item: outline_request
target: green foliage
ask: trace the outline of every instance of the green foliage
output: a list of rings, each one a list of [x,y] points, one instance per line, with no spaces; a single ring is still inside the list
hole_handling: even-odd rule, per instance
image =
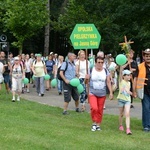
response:
[[[148,47],[150,36],[150,32],[149,30],[150,26],[149,13],[150,5],[150,1],[146,0],[141,1],[139,0],[132,1],[130,0],[123,1],[125,0],[109,0],[109,2],[106,0],[97,0],[93,1],[85,0],[84,1],[78,0],[69,0],[68,4],[65,9],[64,13],[60,15],[57,22],[53,22],[54,29],[58,31],[63,33],[69,40],[69,37],[76,23],[94,23],[96,27],[97,27],[102,37],[102,39],[100,49],[111,52],[115,54],[120,51],[121,47],[119,47],[119,43],[124,41],[123,40],[125,35],[128,36],[126,37],[135,41],[133,48],[139,51],[144,48]]]
[[[13,0],[7,0],[6,2],[7,6],[6,9],[6,13],[4,19],[3,18],[5,25],[6,29],[10,31],[16,38],[18,41],[14,43],[14,45],[21,49],[24,41],[34,35],[37,31],[45,26],[49,20],[49,19],[46,7],[46,0],[28,0],[30,1],[22,0],[17,0],[11,1]]]

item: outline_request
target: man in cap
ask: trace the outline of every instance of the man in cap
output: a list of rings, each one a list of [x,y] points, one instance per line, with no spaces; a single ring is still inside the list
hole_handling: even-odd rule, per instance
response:
[[[145,132],[149,132],[150,130],[150,50],[149,48],[143,51],[143,55],[144,63],[143,61],[140,65],[139,63],[138,70],[139,68],[138,74],[134,81],[134,90],[133,88],[134,95],[136,98],[136,93],[141,100],[142,98],[142,121],[143,129]]]

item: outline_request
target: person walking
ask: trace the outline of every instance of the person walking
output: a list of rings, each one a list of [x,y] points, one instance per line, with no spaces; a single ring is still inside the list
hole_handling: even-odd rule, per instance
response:
[[[30,81],[31,67],[31,61],[28,59],[30,59],[29,54],[26,54],[25,61],[25,77],[28,78],[29,82],[26,86],[27,87],[26,90],[28,94],[30,92],[29,87],[30,89]]]
[[[55,60],[54,62],[53,57],[54,56],[50,55],[49,54],[48,59],[45,63],[47,71],[47,72],[50,76],[50,80],[47,80],[46,83],[46,88],[47,86],[46,90],[49,91],[51,87],[51,79],[52,81],[54,77],[55,67]]]
[[[3,77],[4,77],[5,88],[6,88],[8,94],[10,92],[11,86],[9,83],[10,83],[10,77],[11,65],[8,59],[9,58],[6,58],[5,52],[2,51],[0,52],[1,54],[0,62],[2,62],[4,67]]]
[[[95,67],[92,69],[90,77],[90,88],[89,95],[90,111],[93,124],[92,123],[91,131],[101,130],[100,125],[102,121],[103,113],[103,109],[106,98],[106,85],[108,86],[110,94],[109,93],[109,98],[112,99],[113,97],[113,93],[111,87],[111,83],[109,75],[109,73],[104,67],[103,69],[104,58],[100,57],[96,57],[95,60]]]
[[[64,110],[62,114],[65,115],[69,114],[67,110],[69,103],[71,100],[71,95],[72,97],[73,98],[75,102],[76,110],[74,111],[79,112],[80,112],[79,109],[79,97],[78,93],[77,88],[72,86],[69,84],[71,79],[75,78],[76,77],[76,73],[74,61],[75,57],[74,53],[69,52],[68,55],[68,60],[64,62],[63,63],[60,69],[60,75],[63,80],[64,97]],[[67,70],[66,67],[67,63],[66,65],[67,62],[68,64]]]
[[[86,87],[85,83],[85,79],[86,75],[90,72],[90,64],[88,60],[88,67],[87,65],[88,69],[88,73],[86,69],[86,65],[85,52],[82,50],[81,49],[78,53],[79,60],[75,63],[76,67],[76,72],[77,76],[79,79],[80,80],[80,84],[82,84],[82,85],[84,89],[84,90],[80,95],[80,102],[82,106],[81,111],[85,111],[85,104],[87,97]]]
[[[132,74],[131,77],[130,81],[131,85],[131,90],[133,93],[133,84],[135,76],[137,76],[138,66],[136,61],[134,60],[133,59],[134,55],[134,51],[131,49],[129,52],[129,54],[127,54],[128,61],[127,62],[124,66],[123,64],[123,69],[127,69],[131,71]],[[129,107],[134,108],[133,103],[133,96],[131,96],[131,106]]]
[[[2,87],[1,86],[2,82],[3,84],[4,79],[3,74],[4,70],[4,66],[3,63],[0,62],[0,91]]]
[[[142,119],[143,131],[148,132],[150,132],[150,50],[149,48],[143,51],[143,55],[144,63],[143,61],[140,65],[139,63],[138,69],[138,73],[136,77],[135,76],[134,84],[134,88],[133,93],[134,91],[134,97],[138,96],[142,101],[141,100],[142,104]]]
[[[130,108],[131,98],[132,92],[130,91],[131,87],[130,81],[131,77],[131,71],[127,70],[128,69],[124,70],[123,70],[121,66],[120,70],[119,81],[119,93],[117,97],[118,101],[120,115],[119,113],[119,129],[120,131],[124,131],[123,122],[123,115],[125,112],[126,122],[126,133],[127,135],[131,135],[132,133],[130,129]]]
[[[58,57],[58,61],[55,68],[55,78],[57,78],[57,71],[60,66],[61,68],[62,63],[63,65],[64,57],[60,55]],[[63,87],[63,81],[58,79],[57,80],[57,86],[59,95],[62,95]]]
[[[44,90],[45,92],[44,83],[44,77],[46,73],[47,75],[46,65],[45,67],[45,62],[41,60],[41,54],[37,54],[36,57],[37,57],[35,61],[33,62],[32,69],[34,76],[35,80],[36,90],[39,96],[44,96]]]
[[[12,73],[11,71],[12,77],[12,96],[13,94],[12,102],[15,102],[16,98],[15,97],[17,93],[17,101],[20,101],[20,97],[22,90],[22,80],[25,76],[24,70],[22,65],[21,64],[19,60],[19,57],[14,57],[14,65],[12,67]]]

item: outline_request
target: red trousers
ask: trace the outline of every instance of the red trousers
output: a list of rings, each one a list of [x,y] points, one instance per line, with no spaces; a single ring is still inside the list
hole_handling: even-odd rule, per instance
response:
[[[92,95],[90,93],[89,98],[91,113],[91,117],[93,122],[97,123],[101,123],[102,121],[103,113],[103,109],[106,97],[107,96],[100,97],[96,97],[98,96]]]

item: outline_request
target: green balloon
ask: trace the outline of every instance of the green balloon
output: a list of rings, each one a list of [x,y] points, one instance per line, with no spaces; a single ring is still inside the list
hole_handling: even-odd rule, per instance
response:
[[[76,87],[80,84],[80,80],[77,78],[75,78],[71,80],[70,83],[72,86]]]
[[[94,59],[92,57],[90,60],[90,68],[93,68],[94,66]]]
[[[45,80],[49,80],[50,79],[50,75],[48,74],[47,73],[44,77]]]
[[[81,94],[84,90],[83,86],[81,85],[83,84],[79,84],[77,87],[78,93]]]
[[[24,78],[23,81],[24,84],[28,84],[29,83],[29,79],[28,78]]]
[[[126,56],[122,54],[118,54],[120,55],[117,55],[116,59],[116,63],[121,66],[125,64],[127,60]]]
[[[53,87],[57,86],[57,79],[53,79],[51,82],[51,86]]]

